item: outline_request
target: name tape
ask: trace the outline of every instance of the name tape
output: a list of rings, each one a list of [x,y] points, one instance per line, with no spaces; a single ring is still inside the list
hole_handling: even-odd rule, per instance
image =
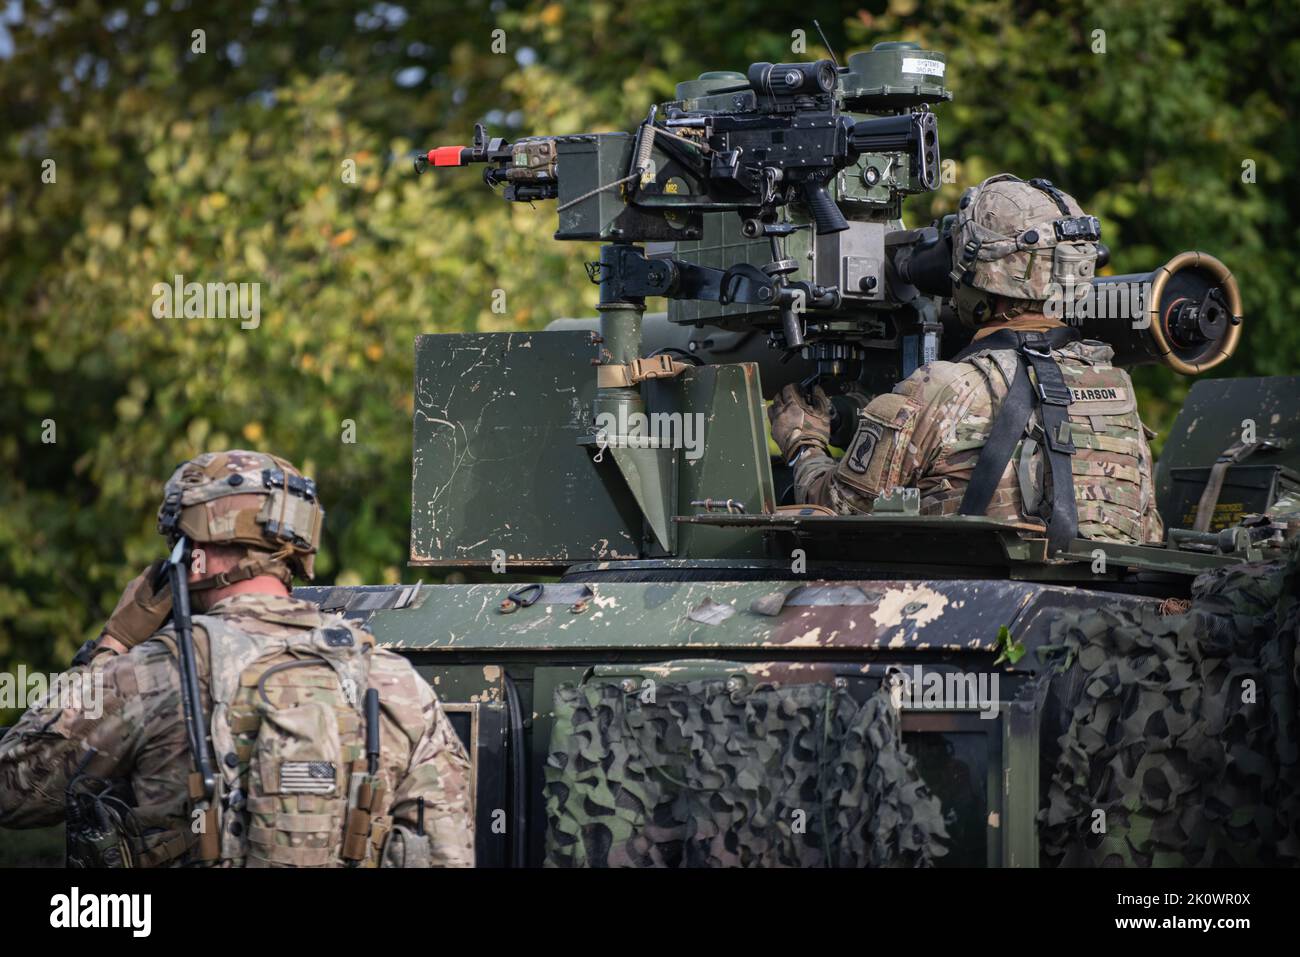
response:
[[[1121,388],[1111,387],[1079,388],[1071,386],[1072,401],[1078,402],[1089,401],[1120,401],[1128,399],[1127,390]]]

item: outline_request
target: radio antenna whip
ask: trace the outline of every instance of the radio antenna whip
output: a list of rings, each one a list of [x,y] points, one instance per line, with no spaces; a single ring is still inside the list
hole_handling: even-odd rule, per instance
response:
[[[817,19],[813,19],[813,23],[819,34],[823,43],[830,55],[831,60],[837,71],[840,69],[836,56]]]

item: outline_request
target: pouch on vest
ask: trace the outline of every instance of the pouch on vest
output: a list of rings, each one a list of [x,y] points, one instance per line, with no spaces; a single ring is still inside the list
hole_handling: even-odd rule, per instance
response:
[[[404,825],[397,824],[392,827],[383,846],[380,867],[385,868],[432,868],[432,852],[428,836],[419,834]]]

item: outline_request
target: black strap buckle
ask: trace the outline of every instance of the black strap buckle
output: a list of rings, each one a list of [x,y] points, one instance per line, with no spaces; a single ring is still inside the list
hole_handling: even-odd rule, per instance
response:
[[[1037,394],[1041,403],[1056,406],[1067,406],[1072,402],[1072,397],[1068,387],[1045,383],[1040,380],[1036,387]]]
[[[1031,333],[1026,335],[1020,350],[1023,357],[1034,369],[1036,381],[1035,392],[1041,403],[1056,406],[1068,406],[1072,400],[1071,392],[1065,384],[1056,361],[1052,355],[1050,341],[1040,333]]]

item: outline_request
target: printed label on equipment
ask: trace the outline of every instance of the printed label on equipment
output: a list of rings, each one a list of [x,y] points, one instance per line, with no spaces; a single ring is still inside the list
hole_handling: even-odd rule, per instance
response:
[[[907,73],[941,77],[945,74],[945,62],[930,59],[916,58],[902,58],[902,72]]]

